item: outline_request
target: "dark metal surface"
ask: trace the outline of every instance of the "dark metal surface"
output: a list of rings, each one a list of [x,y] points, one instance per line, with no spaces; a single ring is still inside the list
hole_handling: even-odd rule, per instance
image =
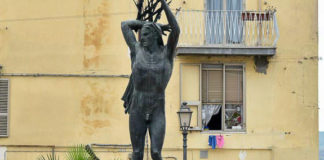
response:
[[[183,136],[183,160],[187,160],[187,137],[188,133],[187,130],[183,130],[183,134],[182,132]]]
[[[163,25],[152,22],[150,17],[147,21],[136,20],[124,21],[121,25],[123,34],[126,42],[131,52],[131,66],[132,72],[129,83],[123,96],[122,99],[124,101],[125,113],[129,113],[129,123],[130,135],[133,149],[132,160],[143,160],[145,140],[145,136],[148,129],[151,142],[151,156],[153,160],[162,160],[161,152],[163,144],[165,132],[165,90],[172,73],[173,63],[173,59],[175,55],[175,49],[177,45],[180,32],[179,26],[166,1],[167,0],[156,0],[155,2],[152,0],[152,4],[159,3],[161,4],[161,9],[165,12],[169,25]],[[162,35],[164,31],[170,31],[168,39],[167,45],[163,45]],[[140,35],[137,41],[133,31],[139,31]],[[142,9],[142,7],[138,7],[138,9]]]

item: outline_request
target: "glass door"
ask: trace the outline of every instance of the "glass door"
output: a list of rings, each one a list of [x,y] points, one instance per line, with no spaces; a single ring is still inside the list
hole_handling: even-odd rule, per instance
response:
[[[242,16],[243,4],[243,0],[206,0],[206,16],[205,20],[206,22],[205,29],[206,45],[213,44],[237,44],[242,42],[243,32],[243,26]]]

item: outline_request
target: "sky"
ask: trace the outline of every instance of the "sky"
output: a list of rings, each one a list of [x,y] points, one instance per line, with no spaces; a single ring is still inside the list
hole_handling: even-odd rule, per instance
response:
[[[324,131],[324,2],[323,0],[319,0],[318,3],[319,3],[319,7],[318,11],[319,15],[319,58],[320,56],[319,65],[319,106],[320,107],[319,114],[319,129],[320,131]]]

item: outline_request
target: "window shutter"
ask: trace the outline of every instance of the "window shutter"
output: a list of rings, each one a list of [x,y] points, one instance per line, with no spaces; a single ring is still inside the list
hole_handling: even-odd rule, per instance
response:
[[[187,102],[188,107],[193,111],[191,122],[191,126],[192,126],[191,130],[201,130],[201,78],[201,65],[199,64],[181,64],[180,73],[180,87],[181,103],[183,102]]]
[[[220,71],[207,71],[208,75],[208,102],[211,103],[222,103],[223,99],[223,73],[220,69]]]
[[[242,104],[243,102],[243,67],[241,66],[226,66],[225,69],[225,96],[226,104]]]
[[[4,137],[8,136],[8,102],[9,84],[9,80],[5,79],[0,79],[0,137]]]
[[[223,65],[205,64],[203,65],[202,76],[202,99],[204,103],[222,103],[223,101]]]

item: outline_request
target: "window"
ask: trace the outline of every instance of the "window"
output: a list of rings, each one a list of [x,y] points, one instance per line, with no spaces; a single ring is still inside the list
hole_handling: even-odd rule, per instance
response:
[[[187,102],[189,107],[193,110],[192,122],[191,125],[193,130],[225,131],[241,131],[245,130],[245,121],[244,90],[244,65],[236,64],[181,64],[181,81],[180,79],[181,87],[181,102]]]
[[[5,79],[0,79],[0,137],[7,137],[8,135],[8,100],[9,84],[9,80]]]

